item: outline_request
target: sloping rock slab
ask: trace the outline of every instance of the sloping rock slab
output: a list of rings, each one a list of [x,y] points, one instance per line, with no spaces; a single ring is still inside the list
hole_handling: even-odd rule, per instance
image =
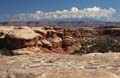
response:
[[[49,54],[45,53],[47,54],[41,54],[29,55],[25,55],[9,57],[5,57],[0,59],[0,78],[120,78],[120,53],[104,53],[106,54],[97,53],[89,54],[81,56],[77,55],[67,55],[53,54]],[[107,59],[109,58],[113,58],[111,59]],[[108,58],[106,58],[107,56]],[[103,60],[104,59],[106,60]]]

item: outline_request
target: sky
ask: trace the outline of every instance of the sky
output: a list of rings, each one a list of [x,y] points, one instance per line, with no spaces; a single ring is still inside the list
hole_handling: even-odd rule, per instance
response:
[[[0,0],[0,21],[12,21],[10,20],[17,21],[32,21],[49,20],[54,20],[71,19],[81,19],[85,18],[101,20],[106,21],[120,21],[120,0]]]

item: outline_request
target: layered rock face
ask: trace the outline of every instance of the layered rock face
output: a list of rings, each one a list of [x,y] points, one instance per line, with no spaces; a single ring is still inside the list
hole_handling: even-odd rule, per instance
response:
[[[109,29],[107,31],[111,30],[110,31],[110,33],[117,32],[117,35],[110,35],[109,33],[105,33],[106,31],[100,28],[89,28],[69,29],[65,29],[57,27],[48,27],[50,26],[44,27],[29,27],[25,26],[19,27],[12,26],[10,27],[0,27],[0,49],[3,49],[6,53],[13,53],[11,54],[15,56],[3,56],[1,52],[3,51],[1,50],[0,51],[0,78],[120,78],[120,40],[118,30],[114,29],[113,30]],[[67,55],[70,54],[74,54],[74,53],[78,55]],[[108,53],[103,53],[103,52],[107,52]]]
[[[118,53],[104,53],[106,54],[98,53],[90,53],[92,54],[81,55],[83,56],[70,55],[52,54],[41,54],[25,55],[9,57],[5,57],[0,59],[0,78],[120,78],[120,54]],[[112,58],[107,58],[110,57]]]
[[[75,40],[70,36],[65,36],[63,40],[63,46],[66,53],[70,53],[70,54],[74,52],[75,52],[76,48],[75,50]]]
[[[20,52],[30,53],[28,51],[33,52],[34,53],[33,49],[32,51],[30,50],[35,47],[35,54],[37,49],[38,52],[50,53],[54,52],[55,53],[68,54],[72,54],[76,53],[80,54],[98,52],[111,52],[109,51],[116,52],[120,52],[120,38],[118,34],[119,34],[119,28],[86,28],[70,29],[66,29],[58,27],[51,27],[47,26],[41,27],[29,27],[25,26],[17,27],[13,26],[7,27],[1,26],[0,29],[0,44],[4,44],[5,45],[0,45],[1,48],[5,48],[7,47],[11,49],[13,54],[15,53],[13,52],[20,54],[18,53],[25,54]],[[18,50],[19,52],[16,51]]]
[[[64,29],[60,28],[46,27],[32,27],[32,28],[25,26],[20,27],[16,27],[10,26],[12,27],[1,27],[1,32],[0,30],[1,36],[2,38],[0,39],[3,39],[5,44],[4,48],[6,48],[7,45],[12,51],[13,49],[12,53],[16,52],[15,53],[15,54],[18,53],[18,54],[21,53],[19,54],[30,53],[27,51],[31,51],[30,47],[31,49],[31,47],[38,48],[39,48],[38,51],[44,50],[46,51],[44,52],[50,52],[61,53],[65,53],[64,51],[64,47],[61,46],[63,46],[62,42],[63,44],[63,37],[65,37],[58,32]],[[24,53],[22,53],[20,52],[24,51]],[[64,34],[64,32],[61,33]],[[15,51],[19,50],[18,51],[18,52]],[[2,45],[2,40],[1,43]],[[26,48],[26,52],[25,50]],[[34,52],[33,50],[32,52]],[[43,52],[45,51],[41,51]]]
[[[8,33],[8,34],[5,35],[5,38],[7,42],[10,46],[11,48],[16,49],[27,47],[34,46],[38,43],[36,42],[40,39],[39,38],[43,37],[39,34],[38,34],[31,30],[27,29],[17,29],[13,31]]]

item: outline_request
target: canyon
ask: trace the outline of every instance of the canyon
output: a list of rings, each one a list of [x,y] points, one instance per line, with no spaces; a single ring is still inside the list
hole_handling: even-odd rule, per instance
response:
[[[63,28],[58,26],[54,27],[50,26],[39,26],[35,27],[27,26],[0,26],[0,74],[0,78],[119,78],[120,76],[120,52],[120,27],[118,26],[112,26],[88,27],[74,28],[76,29],[70,28]]]

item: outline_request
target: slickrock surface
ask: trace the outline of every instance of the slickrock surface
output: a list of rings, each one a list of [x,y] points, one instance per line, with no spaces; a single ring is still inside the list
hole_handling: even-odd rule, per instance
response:
[[[47,53],[45,54],[39,54],[27,55],[23,55],[8,57],[4,57],[0,58],[0,78],[120,78],[120,53],[103,53],[105,54],[99,53],[93,53],[80,56],[78,55],[69,55],[65,54],[63,55],[59,54],[55,54],[51,53],[52,54]]]

